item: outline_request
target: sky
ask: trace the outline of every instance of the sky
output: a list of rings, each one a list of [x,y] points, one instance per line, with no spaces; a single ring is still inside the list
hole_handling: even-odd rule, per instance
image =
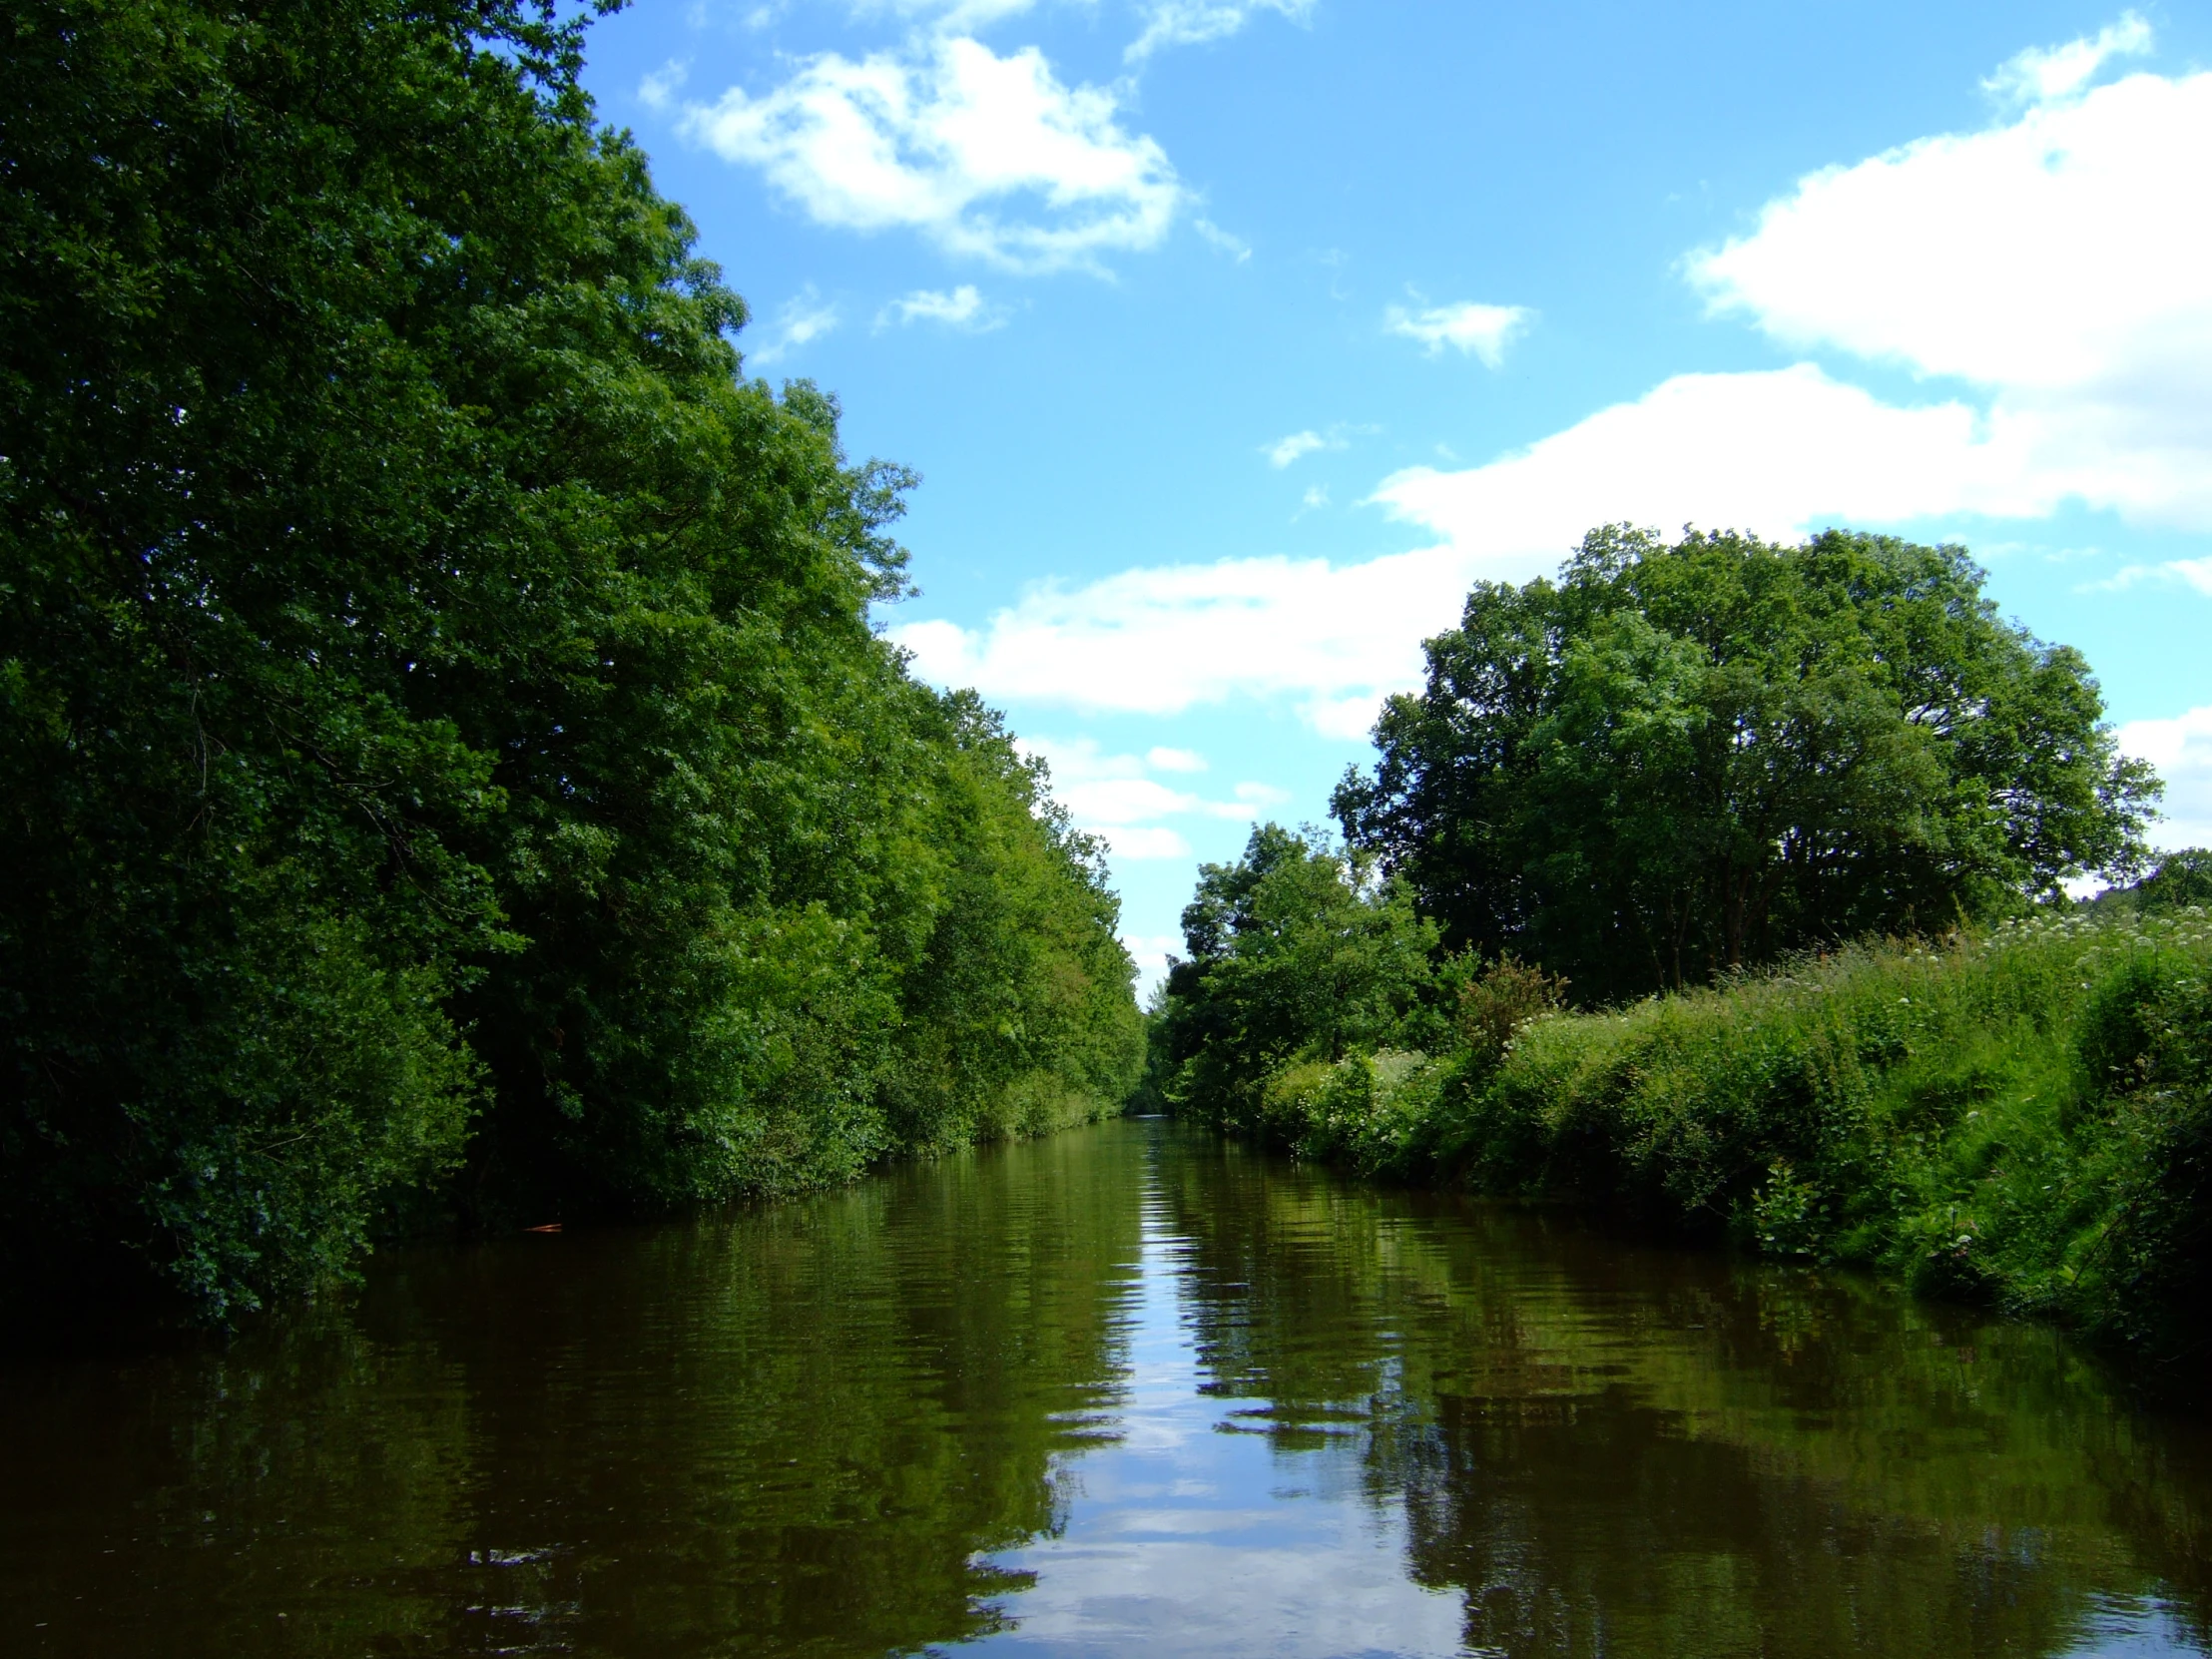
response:
[[[1051,769],[1055,795],[1108,844],[1127,938],[1148,984],[1159,974],[1200,861],[1234,858],[1256,819],[1320,824],[1384,695],[1420,685],[1421,640],[1453,625],[1469,584],[1547,574],[1596,523],[1740,529],[1789,540],[1833,524],[1965,544],[2006,616],[2089,657],[2122,742],[2168,780],[2161,845],[2212,843],[2212,7],[1799,0],[1786,4],[1300,0],[641,0],[594,27],[586,78],[606,122],[632,131],[753,313],[738,339],[751,375],[812,379],[840,397],[850,453],[902,461],[923,475],[900,531],[919,591],[877,619],[929,681],[978,687]]]

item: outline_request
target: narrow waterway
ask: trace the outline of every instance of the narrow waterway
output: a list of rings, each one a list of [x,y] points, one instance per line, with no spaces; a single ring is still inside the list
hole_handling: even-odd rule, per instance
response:
[[[996,1655],[2156,1655],[2212,1652],[2212,1439],[2198,1423],[2142,1415],[2052,1333],[1911,1302],[1855,1280],[1646,1246],[1451,1196],[1379,1191],[1156,1122],[1131,1121],[893,1172],[848,1192],[679,1225],[586,1231],[381,1259],[351,1302],[218,1346],[0,1363],[0,1653],[86,1655],[872,1655],[961,1648]]]

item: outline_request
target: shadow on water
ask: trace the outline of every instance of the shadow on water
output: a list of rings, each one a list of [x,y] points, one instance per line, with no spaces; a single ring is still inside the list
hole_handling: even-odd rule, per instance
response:
[[[846,1193],[678,1225],[529,1238],[383,1259],[358,1297],[230,1343],[0,1362],[0,1650],[12,1653],[219,1655],[429,1653],[872,1655],[965,1644],[1076,1654],[1479,1651],[1516,1655],[2198,1653],[2212,1596],[2212,1444],[2199,1424],[2145,1418],[2051,1333],[1914,1305],[1857,1282],[1609,1241],[1554,1220],[1429,1195],[1372,1191],[1161,1124],[1130,1122],[893,1172]],[[1238,1580],[1170,1591],[1166,1568],[1204,1574],[1199,1538],[1237,1542]],[[1354,1638],[1314,1620],[1332,1599],[1356,1610]]]

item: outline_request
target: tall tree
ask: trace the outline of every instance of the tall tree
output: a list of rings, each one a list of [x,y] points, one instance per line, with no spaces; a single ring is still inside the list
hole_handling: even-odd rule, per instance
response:
[[[1475,587],[1458,627],[1427,642],[1427,687],[1389,701],[1375,731],[1381,756],[1373,775],[1348,774],[1334,801],[1349,841],[1408,878],[1453,945],[1532,958],[1598,999],[1637,994],[1856,934],[1934,928],[2008,911],[2082,873],[2133,868],[2155,781],[2143,765],[2118,757],[2083,659],[2002,622],[1963,551],[1832,530],[1794,548],[1731,534],[1687,534],[1678,544],[1620,526],[1593,531],[1556,581]]]
[[[579,82],[582,28],[549,0],[26,0],[0,29],[0,1242],[18,1263],[114,1250],[159,1268],[215,1312],[343,1270],[392,1196],[426,1189],[479,1214],[580,1203],[658,1205],[834,1179],[883,1154],[1108,1101],[1137,1064],[1138,1019],[1093,850],[1034,815],[1041,786],[976,708],[914,684],[867,614],[904,585],[890,526],[909,475],[842,454],[833,398],[745,379],[732,336],[747,314],[626,136],[599,129]],[[986,935],[995,967],[945,986],[949,941]],[[974,1003],[1029,1045],[948,1043]]]

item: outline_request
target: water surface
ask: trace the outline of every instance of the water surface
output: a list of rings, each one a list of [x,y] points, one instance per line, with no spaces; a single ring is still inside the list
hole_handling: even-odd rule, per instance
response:
[[[385,1258],[352,1302],[215,1346],[0,1364],[0,1653],[96,1655],[489,1654],[864,1656],[957,1649],[983,1655],[2160,1655],[2212,1653],[2212,1440],[2198,1423],[2143,1415],[2053,1333],[1910,1302],[1860,1281],[1633,1244],[1561,1220],[1430,1194],[1378,1191],[1156,1122],[1128,1122],[897,1171],[844,1193],[678,1225],[574,1232]]]

